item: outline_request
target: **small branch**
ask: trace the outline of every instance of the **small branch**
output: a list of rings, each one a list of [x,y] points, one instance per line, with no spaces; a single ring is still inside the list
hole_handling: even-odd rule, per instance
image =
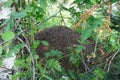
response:
[[[106,63],[103,70],[106,70],[108,64]]]
[[[3,45],[9,41],[3,41],[5,42],[1,42],[0,45],[0,46]]]
[[[66,25],[65,20],[64,22],[63,16],[61,12],[61,11],[60,9],[60,13],[62,20],[61,22],[65,23],[63,24]]]
[[[109,73],[110,67],[110,66],[112,62],[115,57],[119,52],[120,50],[118,49],[117,51],[112,57],[108,65],[107,73],[108,71]]]
[[[46,19],[45,22],[53,17],[55,17],[60,11],[60,10],[53,15]]]
[[[96,54],[97,44],[98,46],[97,42],[98,44],[98,40],[99,36],[98,35],[95,43],[94,54]]]
[[[83,63],[85,67],[88,71],[89,72],[93,73],[91,69],[89,68],[85,62],[86,61],[82,61],[82,63]]]
[[[56,16],[60,11],[60,10],[53,15],[46,19],[45,19],[43,23]],[[43,22],[38,22],[37,21],[36,26],[38,26]]]
[[[17,29],[20,23],[21,19],[19,19],[15,21],[15,26],[14,24],[15,29]]]
[[[88,72],[92,73],[95,77],[99,77],[95,74],[94,73],[88,66],[85,62],[86,61],[81,60],[83,64],[88,71]]]
[[[35,80],[35,64],[33,55],[29,47],[28,46],[30,45],[25,44],[23,40],[18,37],[17,38],[20,42],[24,44],[24,45],[27,49],[30,54],[31,60],[32,61],[33,73],[32,80]]]
[[[93,73],[94,74],[90,68],[88,66],[83,59],[80,59],[83,64],[88,71],[89,72]]]

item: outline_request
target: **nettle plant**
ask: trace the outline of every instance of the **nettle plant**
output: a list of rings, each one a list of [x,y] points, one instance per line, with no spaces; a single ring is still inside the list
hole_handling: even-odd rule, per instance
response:
[[[112,31],[109,26],[110,26],[110,22],[111,6],[112,3],[117,2],[117,0],[112,0],[112,2],[103,0],[105,1],[94,0],[94,1],[88,0],[90,1],[82,0],[74,0],[71,5],[73,5],[71,7],[67,8],[65,6],[68,0],[63,0],[62,4],[61,2],[60,4],[57,0],[30,0],[32,1],[26,0],[9,0],[6,2],[6,6],[10,7],[14,7],[14,11],[10,14],[10,18],[6,20],[3,24],[5,24],[4,31],[5,32],[1,34],[1,37],[3,41],[0,45],[0,52],[1,58],[6,57],[11,57],[12,54],[15,54],[17,58],[16,58],[14,67],[19,67],[11,78],[12,80],[16,80],[17,78],[26,80],[30,79],[37,80],[35,79],[44,80],[72,80],[70,79],[77,80],[98,80],[109,79],[111,73],[106,73],[109,72],[114,71],[115,73],[119,72],[118,67],[114,66],[110,69],[111,60],[109,60],[115,58],[113,56],[115,55],[112,53],[119,49],[119,39],[118,34],[120,34],[116,31]],[[34,39],[35,35],[33,35],[37,32],[41,31],[48,26],[57,24],[61,25],[66,23],[66,20],[68,20],[67,24],[73,25],[70,27],[73,29],[80,34],[81,34],[79,41],[78,39],[79,44],[77,45],[72,44],[76,48],[68,47],[69,51],[69,54],[64,56],[62,52],[58,50],[54,49],[52,49],[44,54],[44,57],[40,58],[39,57],[36,51],[36,50],[39,45],[40,44],[44,45],[44,49],[48,49],[47,45],[48,46],[50,45],[49,41],[41,40],[36,40]],[[54,13],[53,11],[53,15],[49,15],[49,7],[52,7],[52,5],[57,5],[58,7],[56,8],[59,10]],[[64,64],[69,64],[70,62],[73,66],[74,65],[71,70],[65,70],[65,69],[60,61],[62,62],[63,59]],[[108,15],[103,15],[104,11],[102,11],[103,6],[108,7]],[[61,12],[65,12],[72,16],[65,16]],[[88,50],[92,50],[90,54],[86,54],[90,51]],[[112,64],[116,65],[120,62]],[[2,63],[2,59],[0,59],[1,64]],[[99,43],[103,43],[100,46]],[[108,61],[104,59],[108,58]],[[104,63],[101,62],[104,60]],[[66,58],[66,56],[68,57],[70,58]],[[111,55],[113,58],[112,58],[110,57]],[[113,69],[117,69],[117,71],[115,70]],[[118,61],[118,59],[115,60]],[[107,75],[107,77],[104,76]],[[54,7],[53,10],[54,12]],[[115,44],[112,43],[114,42]],[[116,54],[118,53],[117,51]]]

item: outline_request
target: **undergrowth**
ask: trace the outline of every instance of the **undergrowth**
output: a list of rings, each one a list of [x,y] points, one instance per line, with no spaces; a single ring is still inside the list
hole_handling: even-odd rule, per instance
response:
[[[119,32],[110,28],[110,19],[111,9],[111,5],[109,1],[102,2],[98,0],[91,1],[81,0],[73,0],[75,1],[71,4],[75,4],[77,7],[74,6],[74,5],[68,8],[65,6],[67,2],[64,2],[65,0],[61,3],[59,1],[55,0],[30,0],[32,1],[26,0],[8,0],[6,4],[6,6],[11,6],[15,7],[15,11],[12,12],[10,16],[11,16],[10,19],[6,20],[3,24],[7,25],[4,29],[4,33],[1,34],[1,39],[2,37],[3,41],[0,45],[0,63],[2,63],[2,57],[9,57],[14,53],[17,57],[15,61],[15,67],[18,67],[14,74],[11,78],[11,80],[21,79],[22,80],[77,80],[119,80],[120,69],[119,68],[120,63],[119,59],[120,55],[117,53],[119,53],[120,43]],[[39,58],[39,57],[36,52],[36,49],[40,43],[41,43],[46,46],[50,45],[47,41],[41,40],[43,41],[35,40],[34,38],[34,34],[43,30],[47,28],[52,25],[71,25],[70,28],[77,32],[81,35],[81,39],[77,41],[81,44],[80,45],[76,45],[75,44],[76,48],[69,47],[69,54],[64,56],[63,55],[61,51],[52,49],[43,56],[45,57]],[[87,54],[85,46],[86,45],[92,41],[89,42],[88,39],[91,39],[95,41],[93,45],[88,48],[88,52],[91,47],[94,48],[93,52],[89,54]],[[101,5],[107,6],[109,11],[107,16],[105,16],[102,12]],[[64,64],[67,68],[71,67],[65,64],[75,65],[70,69],[66,70],[63,66],[60,60],[64,60],[65,63]],[[113,0],[111,3],[117,2],[117,0]],[[70,57],[65,60],[63,59],[67,56],[68,57]],[[61,13],[65,13],[69,15],[69,16],[63,14]],[[57,6],[55,10],[54,6]],[[50,9],[52,8],[53,10]],[[75,9],[77,8],[78,10]]]

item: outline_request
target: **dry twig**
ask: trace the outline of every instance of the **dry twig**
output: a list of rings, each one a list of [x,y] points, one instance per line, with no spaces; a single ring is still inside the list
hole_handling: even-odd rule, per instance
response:
[[[92,6],[89,10],[88,8],[85,13],[83,13],[80,17],[80,19],[76,25],[75,24],[73,28],[75,29],[79,27],[82,22],[82,29],[85,29],[86,21],[92,14],[99,6],[100,5],[96,5]]]
[[[24,45],[27,49],[30,54],[31,59],[32,63],[33,73],[32,80],[35,80],[35,72],[36,74],[35,69],[35,63],[33,55],[30,49],[29,44],[27,46],[26,42],[25,44],[23,40],[18,37],[17,38],[23,45],[24,43]]]
[[[112,57],[108,65],[107,73],[108,71],[109,73],[110,67],[110,66],[112,62],[115,57],[119,52],[120,50],[118,49],[117,51]]]

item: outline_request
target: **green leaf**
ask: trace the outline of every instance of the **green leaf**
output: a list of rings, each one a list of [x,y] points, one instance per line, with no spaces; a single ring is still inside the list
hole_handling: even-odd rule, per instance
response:
[[[54,3],[58,0],[49,0],[53,3]]]
[[[57,71],[61,72],[61,68],[60,64],[57,60],[53,59],[49,59],[51,60],[48,60],[47,64],[49,68],[57,70]]]
[[[15,66],[20,66],[24,65],[25,61],[24,59],[20,59],[15,61]],[[25,65],[26,65],[26,64],[25,63]]]
[[[49,46],[49,43],[46,41],[41,41],[42,44],[46,46]]]
[[[43,8],[45,11],[47,4],[47,0],[40,0],[40,4],[41,8]]]
[[[80,57],[78,55],[72,54],[71,55],[69,59],[70,63],[71,62],[76,66],[78,66],[80,61]]]
[[[5,31],[9,31],[14,25],[14,20],[12,19],[10,19],[8,24],[6,28],[5,27]]]
[[[33,42],[35,43],[33,45],[34,49],[36,49],[40,43],[40,42],[41,41],[37,40]]]
[[[90,0],[91,3],[96,4],[97,3],[96,0]]]
[[[114,3],[116,2],[120,0],[111,0],[113,4]]]
[[[70,7],[72,8],[69,8],[69,12],[75,12],[75,8],[74,7]]]
[[[78,3],[85,1],[83,0],[74,0],[73,3],[75,3],[80,4]]]
[[[84,1],[85,3],[87,8],[90,8],[92,4],[90,1],[91,0],[86,0]]]
[[[93,29],[90,29],[90,27],[88,28],[83,30],[82,32],[81,39],[82,37],[82,42],[83,42],[91,36]]]
[[[16,3],[18,3],[18,0],[15,0]]]
[[[39,59],[39,56],[36,54],[34,54],[34,58],[35,60]]]
[[[16,45],[10,50],[9,54],[15,53],[13,54],[18,54],[23,47],[24,49],[24,45],[22,44],[18,44],[20,45]]]
[[[45,56],[46,58],[50,57],[54,57],[55,56],[59,58],[63,57],[62,56],[62,52],[61,52],[57,50],[51,50],[51,51],[46,53]]]
[[[4,41],[12,40],[15,36],[15,35],[12,31],[8,31],[4,33],[1,35],[1,36]]]
[[[53,79],[46,75],[43,75],[44,79],[40,79],[43,80],[53,80]]]
[[[2,46],[0,46],[0,56],[2,53]]]
[[[28,10],[26,9],[24,10],[22,10],[22,11],[18,13],[19,12],[14,12],[11,14],[15,19],[22,18],[26,17],[27,15]]]
[[[76,52],[79,53],[84,49],[85,49],[85,47],[80,45],[77,45]]]
[[[13,1],[14,0],[7,0],[7,2],[5,4],[6,7],[10,7],[12,5]]]
[[[31,62],[31,57],[29,55],[26,59],[26,62],[29,62],[27,63]]]
[[[99,69],[95,69],[94,72],[99,78],[101,80],[103,80],[105,76],[105,73],[102,69],[98,68]]]

